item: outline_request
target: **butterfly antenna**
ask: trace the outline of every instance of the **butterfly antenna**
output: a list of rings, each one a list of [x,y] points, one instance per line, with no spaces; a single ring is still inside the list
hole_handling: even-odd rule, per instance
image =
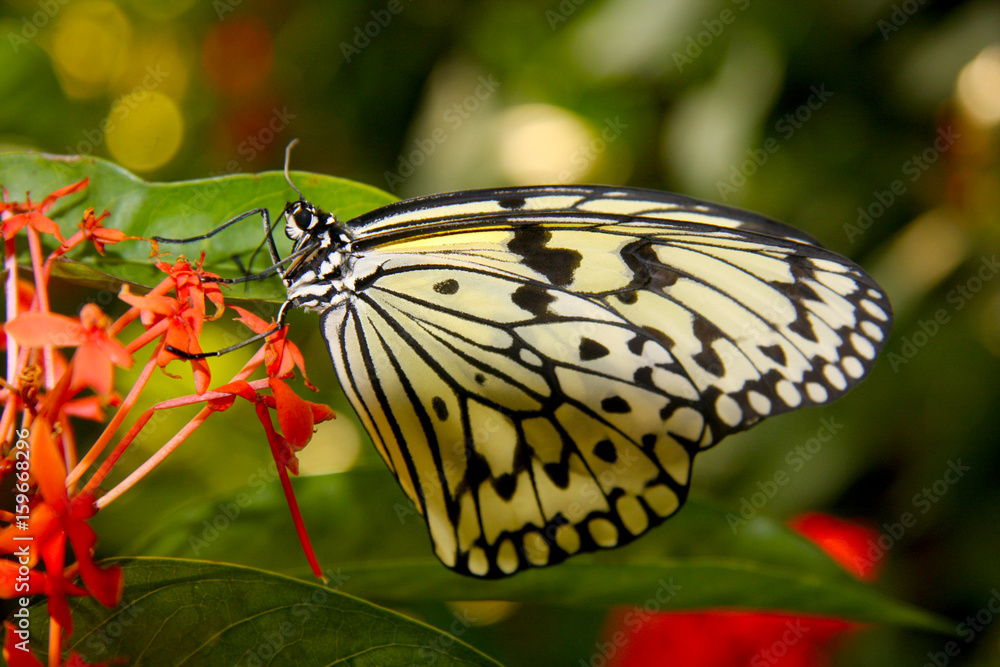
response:
[[[290,166],[290,156],[292,148],[300,141],[296,138],[289,142],[286,148],[285,155],[284,172],[286,179],[289,184],[296,192],[299,196],[300,201],[306,201],[300,190],[295,186],[290,177],[289,164]]]

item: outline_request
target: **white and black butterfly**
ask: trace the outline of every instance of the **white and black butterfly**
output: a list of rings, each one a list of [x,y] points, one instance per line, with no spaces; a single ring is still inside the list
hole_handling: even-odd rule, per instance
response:
[[[556,564],[571,555],[626,544],[674,514],[687,498],[694,456],[729,434],[749,428],[764,417],[836,399],[865,377],[888,335],[892,313],[886,295],[861,268],[793,228],[755,214],[662,192],[602,186],[545,186],[467,191],[400,201],[343,223],[302,198],[285,206],[286,232],[296,245],[285,261],[269,246],[289,293],[285,306],[316,310],[340,383],[387,464],[427,522],[435,553],[445,565],[468,576],[501,577],[526,568]]]
[[[891,327],[891,307],[884,292],[861,268],[796,229],[756,214],[662,192],[607,186],[544,186],[466,191],[399,201],[343,223],[300,196],[283,210],[293,251],[282,260],[273,242],[267,209],[250,210],[218,228],[261,213],[273,267],[249,280],[279,272],[289,293],[277,319],[280,326],[290,306],[318,311],[329,352],[342,387],[393,474],[427,522],[435,553],[446,566],[469,576],[502,577],[527,568],[555,564],[572,555],[626,544],[676,513],[687,497],[695,454],[768,416],[832,401],[858,383],[869,371]]]

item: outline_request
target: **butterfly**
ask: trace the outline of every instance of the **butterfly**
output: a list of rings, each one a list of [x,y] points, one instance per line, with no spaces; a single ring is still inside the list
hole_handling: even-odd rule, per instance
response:
[[[392,473],[427,523],[435,554],[447,567],[469,576],[495,578],[561,562],[571,555],[624,545],[676,514],[687,498],[695,455],[728,435],[749,428],[762,418],[837,399],[867,375],[888,335],[892,317],[887,295],[861,268],[796,229],[754,213],[656,191],[606,186],[546,186],[473,190],[398,201],[343,223],[300,196],[282,212],[294,250],[283,260],[268,246],[289,294],[281,313],[291,306],[320,312],[321,330],[343,389]]]

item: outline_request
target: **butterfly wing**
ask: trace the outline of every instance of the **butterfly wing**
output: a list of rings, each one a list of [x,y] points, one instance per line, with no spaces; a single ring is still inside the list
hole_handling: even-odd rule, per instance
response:
[[[427,522],[437,556],[449,567],[466,574],[495,577],[559,562],[572,554],[625,544],[671,516],[686,500],[694,454],[730,433],[745,429],[766,416],[834,399],[861,380],[884,342],[891,318],[888,302],[876,284],[853,263],[819,247],[784,225],[729,209],[722,225],[705,224],[714,217],[711,205],[683,200],[631,202],[628,211],[617,198],[601,212],[589,188],[590,207],[527,204],[566,188],[532,188],[446,196],[391,205],[359,220],[354,295],[323,314],[322,326],[339,379],[388,465]],[[675,203],[675,220],[645,214]],[[495,203],[511,196],[525,204]]]

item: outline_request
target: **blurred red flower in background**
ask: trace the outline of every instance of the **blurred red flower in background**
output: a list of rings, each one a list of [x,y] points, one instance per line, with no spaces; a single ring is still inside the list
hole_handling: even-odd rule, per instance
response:
[[[614,612],[609,619],[606,636],[613,641],[597,644],[609,648],[602,651],[611,667],[654,667],[660,665],[700,667],[822,667],[828,664],[837,638],[860,627],[857,623],[834,618],[803,616],[787,613],[723,610],[648,613],[643,610],[639,624],[633,608],[622,608]],[[878,538],[878,532],[864,526],[823,514],[806,514],[789,521],[790,527],[815,543],[849,572],[860,579],[873,579],[877,573],[877,564],[867,560],[864,554],[871,541]]]

